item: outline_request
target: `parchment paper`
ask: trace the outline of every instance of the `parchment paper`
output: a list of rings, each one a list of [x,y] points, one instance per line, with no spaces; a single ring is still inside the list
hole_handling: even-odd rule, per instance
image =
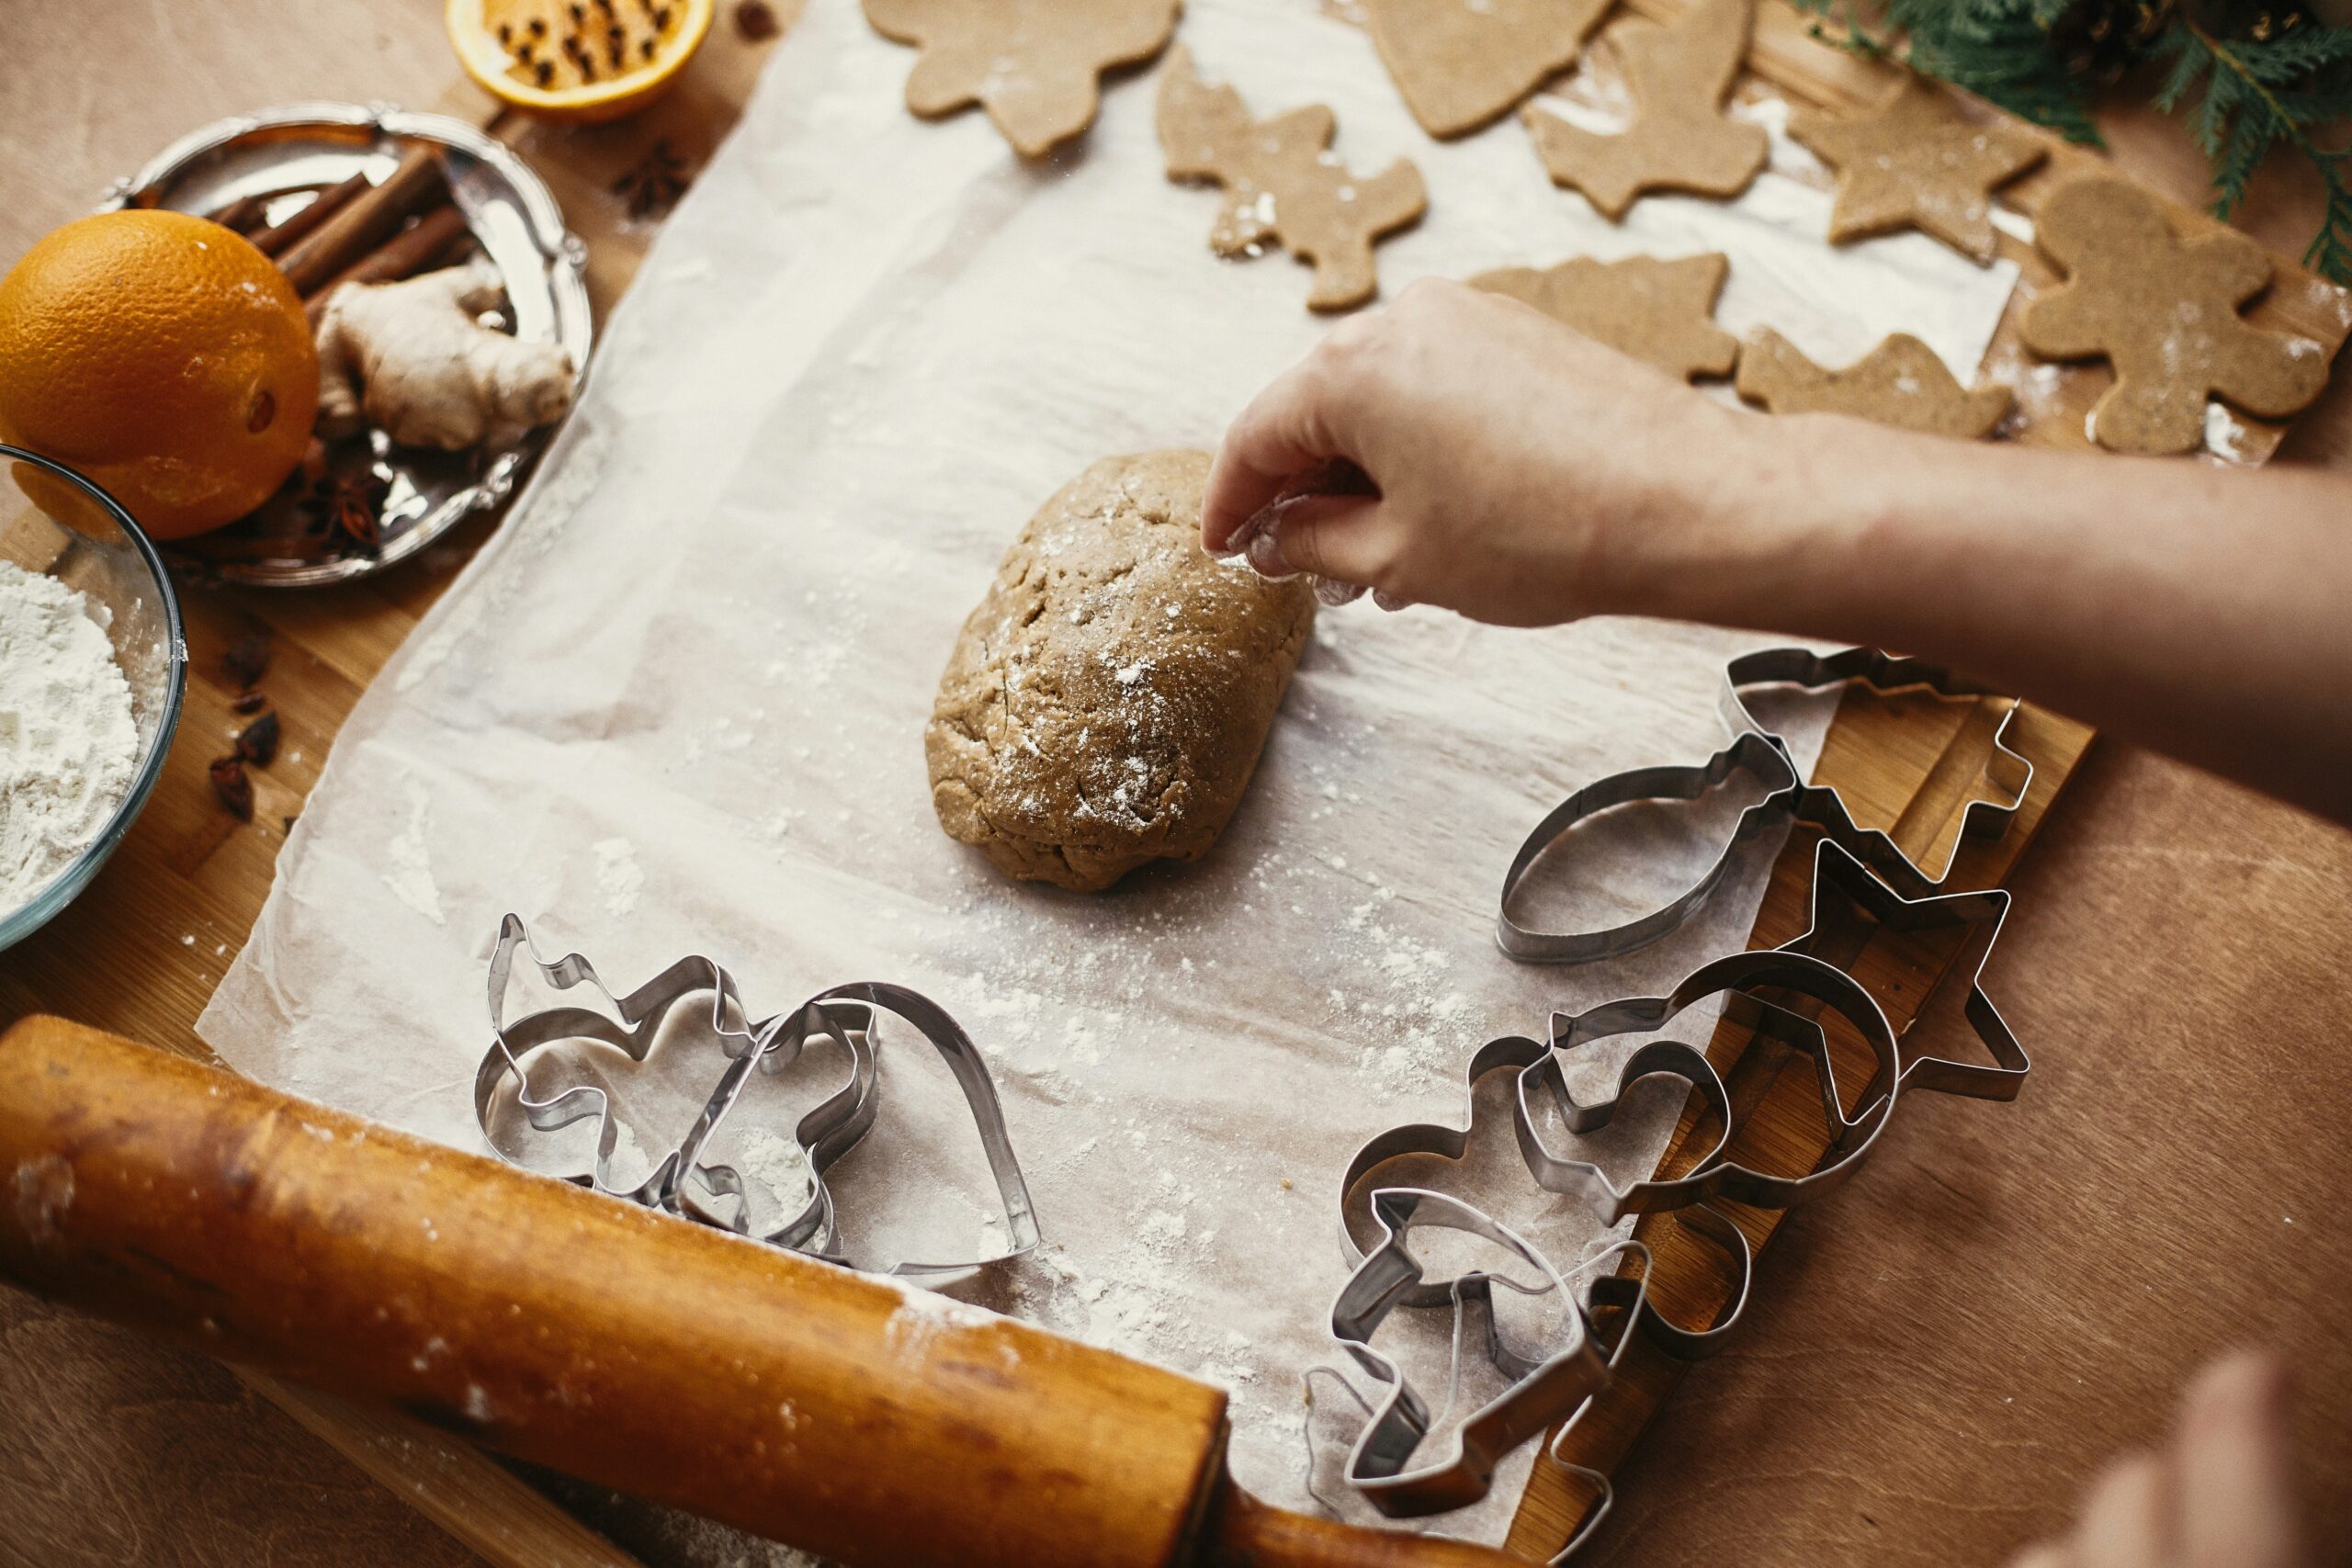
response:
[[[1289,258],[1221,264],[1205,244],[1218,196],[1163,179],[1148,75],[1114,82],[1091,135],[1046,164],[1023,166],[978,115],[925,125],[900,107],[911,54],[872,35],[849,0],[812,0],[736,131],[673,217],[610,327],[583,401],[514,514],[354,712],[285,853],[261,922],[199,1024],[206,1040],[250,1075],[452,1144],[479,1147],[469,1084],[486,1039],[481,969],[500,915],[522,912],[550,953],[577,946],[623,987],[688,951],[727,962],[763,1013],[847,979],[889,978],[933,994],[988,1051],[1049,1240],[977,1300],[1222,1382],[1234,1393],[1236,1474],[1272,1501],[1308,1507],[1301,1373],[1331,1358],[1323,1325],[1340,1281],[1335,1180],[1361,1140],[1397,1122],[1459,1119],[1462,1064],[1491,1034],[1542,1032],[1550,1009],[1651,990],[1747,935],[1772,846],[1760,845],[1699,928],[1630,962],[1564,973],[1511,964],[1490,937],[1498,879],[1521,833],[1563,793],[1608,771],[1708,755],[1722,660],[1756,637],[1613,620],[1532,634],[1362,605],[1324,615],[1243,807],[1211,859],[1087,898],[1006,882],[935,827],[921,735],[945,653],[1012,536],[1051,491],[1103,454],[1214,442],[1239,403],[1325,331]],[[1819,359],[1842,364],[1899,327],[1971,376],[2012,283],[1917,235],[1829,250],[1825,195],[1770,173],[1736,204],[1652,197],[1616,228],[1549,183],[1515,120],[1448,146],[1415,130],[1363,34],[1302,0],[1191,0],[1182,28],[1205,75],[1235,84],[1259,115],[1328,101],[1351,167],[1412,156],[1432,192],[1428,220],[1379,252],[1384,284],[1594,254],[1730,252],[1725,326],[1770,322]],[[935,1060],[886,1042],[884,1122],[833,1183],[854,1238],[874,1257],[1000,1245],[975,1140]],[[1560,919],[1631,911],[1688,884],[1739,801],[1613,824],[1599,874],[1545,895]],[[1571,1265],[1599,1233],[1493,1162],[1496,1205]],[[1675,1110],[1660,1093],[1606,1142],[1625,1174],[1652,1165]],[[1438,1524],[1498,1541],[1532,1457],[1522,1450],[1487,1505]],[[812,1077],[778,1081],[784,1116],[824,1090]],[[1816,707],[1790,716],[1808,756],[1826,715]],[[1445,1327],[1418,1333],[1443,1388]]]

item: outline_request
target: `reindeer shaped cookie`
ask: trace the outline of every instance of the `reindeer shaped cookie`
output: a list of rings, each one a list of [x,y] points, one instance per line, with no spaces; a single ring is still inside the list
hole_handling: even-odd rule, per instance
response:
[[[1338,311],[1363,303],[1378,291],[1372,245],[1377,238],[1415,222],[1426,209],[1424,186],[1416,166],[1401,158],[1374,176],[1355,176],[1329,152],[1336,132],[1336,119],[1329,106],[1307,106],[1257,122],[1231,86],[1203,83],[1187,51],[1180,46],[1171,52],[1158,99],[1158,126],[1170,179],[1221,184],[1227,196],[1210,236],[1213,248],[1223,256],[1251,254],[1269,240],[1279,243],[1315,267],[1309,308]]]

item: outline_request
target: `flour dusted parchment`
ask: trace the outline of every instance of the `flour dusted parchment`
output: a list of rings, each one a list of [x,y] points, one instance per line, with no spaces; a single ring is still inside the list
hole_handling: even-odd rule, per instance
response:
[[[1460,1119],[1463,1064],[1491,1035],[1542,1032],[1550,1010],[1659,991],[1700,960],[1745,942],[1772,849],[1758,843],[1701,924],[1634,959],[1567,971],[1513,964],[1493,944],[1494,898],[1520,836],[1569,789],[1625,766],[1699,761],[1718,747],[1722,660],[1761,637],[1619,619],[1528,633],[1361,605],[1319,615],[1252,782],[1215,851],[1188,867],[1144,867],[1099,896],[1013,883],[936,827],[922,742],[943,665],[1012,537],[1055,491],[1106,455],[1214,445],[1238,408],[1321,336],[1286,259],[1225,265],[1198,243],[1217,197],[1165,182],[1148,90],[1111,93],[1090,135],[1044,165],[1023,164],[982,118],[919,123],[900,105],[907,59],[840,0],[815,0],[782,44],[741,129],[696,180],[610,324],[582,402],[513,514],[352,716],[280,863],[271,904],[199,1028],[235,1066],[270,1082],[470,1147],[485,963],[501,913],[529,919],[545,952],[578,948],[624,988],[691,952],[727,963],[763,1014],[848,979],[896,979],[948,1006],[988,1054],[1047,1242],[971,1299],[1224,1384],[1233,1396],[1235,1475],[1268,1500],[1309,1509],[1302,1374],[1332,1359],[1327,1311],[1344,1277],[1334,1184],[1357,1145],[1397,1122]],[[1365,167],[1408,155],[1429,179],[1430,217],[1383,250],[1387,282],[1634,254],[1730,257],[1718,321],[1734,333],[1770,324],[1821,363],[1847,364],[1893,331],[1910,331],[1972,378],[2009,282],[1917,233],[1826,249],[1827,191],[1769,170],[1735,203],[1649,197],[1617,229],[1549,182],[1517,125],[1435,144],[1413,123],[1365,34],[1302,0],[1189,0],[1183,35],[1203,73],[1262,103],[1329,102]],[[862,1257],[969,1256],[1002,1226],[956,1083],[921,1042],[885,1039],[882,1119],[827,1179]],[[1722,816],[1628,812],[1580,877],[1545,885],[1528,914],[1562,922],[1625,917],[1689,886],[1741,805]],[[1599,1228],[1497,1164],[1496,1210],[1569,1266]],[[1664,1091],[1638,1099],[1600,1145],[1613,1175],[1650,1168],[1677,1108]],[[1486,1506],[1429,1524],[1498,1541],[1534,1458],[1517,1453]],[[761,1076],[752,1129],[775,1135],[830,1083]],[[598,853],[624,838],[645,880],[624,914]],[[731,1157],[789,1189],[789,1148],[752,1139]],[[1773,716],[1809,761],[1828,706]],[[404,901],[392,846],[429,868],[435,899]]]
[[[0,561],[0,915],[22,907],[96,839],[130,788],[139,760],[140,744],[129,683],[116,661],[110,639],[83,594],[52,578]]]

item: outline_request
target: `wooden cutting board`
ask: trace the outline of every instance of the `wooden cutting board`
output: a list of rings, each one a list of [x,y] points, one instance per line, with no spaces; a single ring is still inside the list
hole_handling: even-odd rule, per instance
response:
[[[94,889],[44,931],[0,958],[0,1016],[46,1010],[201,1056],[193,1021],[249,933],[270,886],[276,856],[349,708],[494,523],[482,519],[421,560],[368,582],[300,593],[209,589],[185,595],[192,671],[180,734],[152,803]],[[590,250],[589,282],[601,317],[620,296],[658,229],[658,216],[632,220],[611,186],[662,142],[690,171],[698,167],[738,117],[768,47],[741,38],[723,5],[720,22],[677,91],[639,118],[583,131],[549,130],[509,117],[468,85],[424,104],[493,127],[546,178]],[[257,1382],[266,1394],[490,1562],[516,1567],[627,1563],[631,1560],[479,1452],[414,1424],[353,1410],[300,1390]],[[1846,788],[1861,814],[1913,845],[1949,829],[1990,726],[1949,708],[1852,697],[1840,708],[1816,775]],[[229,645],[257,633],[271,637],[275,660],[260,684],[281,716],[285,743],[276,764],[255,772],[256,819],[241,825],[213,804],[204,767],[244,720],[229,711],[237,691],[220,663]],[[1815,42],[1792,13],[1767,4],[1742,91],[1838,107],[1868,102],[1887,89],[1882,71]],[[2254,313],[2258,321],[2340,344],[2338,291],[2282,262],[2279,283]],[[2107,382],[2103,368],[2068,367],[2028,411],[2024,440],[2080,446],[2083,415]],[[2038,794],[2003,849],[2021,850],[2089,739],[2078,725],[2032,715]],[[1562,1537],[1584,1501],[1541,1476],[1522,1506],[1512,1545],[1540,1556]],[[1654,1370],[1590,1427],[1600,1459],[1628,1446],[1671,1377]],[[1775,942],[1797,904],[1783,864],[1756,935]],[[2096,160],[2063,147],[2052,170],[2014,188],[2028,211],[2064,173]],[[2048,278],[2030,247],[2007,235],[2002,247],[2033,286]],[[2279,430],[2252,422],[2241,455],[2258,460],[2275,448]],[[1705,1280],[1695,1271],[1676,1304],[1703,1315]],[[1625,0],[1628,9],[1667,18],[1688,0]],[[2015,349],[2013,310],[1990,362]],[[1966,874],[1998,881],[2007,863],[1983,863]],[[1741,1043],[1726,1037],[1713,1047],[1727,1063]],[[797,0],[782,0],[774,9],[788,25]]]

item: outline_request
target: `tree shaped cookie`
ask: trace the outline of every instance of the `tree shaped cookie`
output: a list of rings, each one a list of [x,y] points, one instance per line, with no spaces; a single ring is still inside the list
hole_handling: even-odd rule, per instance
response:
[[[1739,353],[1737,338],[1715,326],[1710,318],[1727,273],[1727,259],[1719,253],[1668,260],[1638,254],[1611,264],[1579,256],[1546,269],[1510,268],[1488,272],[1469,279],[1472,286],[1521,299],[1581,333],[1680,378],[1729,374]]]
[[[905,91],[910,110],[925,118],[947,115],[978,102],[1020,154],[1035,158],[1087,129],[1098,112],[1098,78],[1107,69],[1147,61],[1164,46],[1173,30],[1180,0],[864,0],[865,16],[878,33],[921,50]]]
[[[2310,404],[2327,382],[2328,355],[2320,343],[2258,330],[2242,320],[2237,310],[2270,282],[2271,261],[2253,240],[2223,229],[2184,242],[2159,198],[2124,179],[2096,175],[2068,184],[2048,197],[2037,216],[2038,243],[2068,277],[2030,301],[2020,321],[2020,336],[2031,351],[2048,358],[2107,357],[2117,379],[2091,412],[2091,433],[2098,444],[2115,451],[2154,454],[2193,451],[2202,443],[2206,399],[2215,394],[2259,417],[2282,418]]]
[[[1635,107],[1631,124],[1620,134],[1601,134],[1583,130],[1532,105],[1523,113],[1540,155],[1555,184],[1582,191],[1600,211],[1618,220],[1643,191],[1671,190],[1729,197],[1745,189],[1769,157],[1769,136],[1762,127],[1729,119],[1722,111],[1752,33],[1754,0],[1699,0],[1678,19],[1665,27],[1635,17],[1612,25],[1608,35],[1619,52]]]
[[[1416,221],[1426,208],[1423,184],[1416,166],[1402,158],[1370,178],[1352,175],[1329,150],[1336,131],[1335,116],[1326,105],[1298,108],[1261,122],[1254,120],[1233,88],[1203,83],[1187,51],[1179,46],[1165,69],[1158,107],[1158,126],[1170,179],[1221,183],[1227,197],[1211,233],[1212,247],[1224,256],[1251,254],[1266,241],[1275,241],[1315,267],[1309,307],[1320,310],[1344,310],[1371,299],[1378,288],[1372,249],[1374,239]]]
[[[1416,118],[1433,137],[1451,138],[1479,128],[1510,109],[1553,74],[1573,62],[1583,40],[1612,0],[1486,0],[1480,5],[1460,0],[1359,0],[1374,42]]]
[[[1883,105],[1865,114],[1842,118],[1804,111],[1792,117],[1789,133],[1838,172],[1838,181],[1828,235],[1838,244],[1914,226],[1984,264],[1993,257],[1996,241],[1991,220],[1991,191],[2042,161],[2047,150],[2040,139],[2019,129],[1968,119],[1950,93],[1911,74]]]
[[[1890,335],[1856,364],[1836,371],[1819,367],[1781,335],[1768,328],[1756,333],[1741,353],[1736,381],[1737,392],[1777,414],[1822,412],[1842,413],[1904,429],[1968,439],[1980,438],[1991,433],[2007,414],[2014,400],[2009,388],[1995,384],[1971,389],[1962,387],[1939,357],[1922,341],[1905,333]]]

